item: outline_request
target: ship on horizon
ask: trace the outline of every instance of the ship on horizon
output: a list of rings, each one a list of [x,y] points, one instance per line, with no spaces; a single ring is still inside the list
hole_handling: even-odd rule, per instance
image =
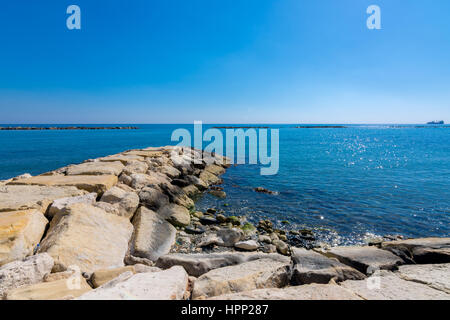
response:
[[[444,121],[442,120],[438,121],[435,121],[427,122],[427,124],[432,125],[443,125],[444,123]]]

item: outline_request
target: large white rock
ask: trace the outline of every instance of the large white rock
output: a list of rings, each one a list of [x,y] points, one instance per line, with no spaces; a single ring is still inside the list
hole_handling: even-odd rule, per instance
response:
[[[124,281],[118,283],[112,286],[108,283],[79,297],[78,300],[181,300],[186,294],[188,286],[188,275],[182,267],[176,266],[167,270],[159,272],[139,273]]]
[[[433,288],[444,291],[450,294],[450,264],[428,264],[424,265],[408,265],[400,266],[398,271],[396,274],[403,279],[417,282],[425,284]]]
[[[111,162],[102,162],[96,161],[94,162],[88,162],[77,165],[70,166],[67,170],[67,175],[113,175],[117,176],[121,173],[125,166],[119,161]]]
[[[133,255],[138,257],[145,258],[155,261],[161,256],[167,254],[175,243],[176,235],[176,229],[168,222],[159,216],[158,214],[151,210],[141,206],[137,211],[133,219],[133,223],[135,231],[133,237],[132,246],[131,250]]]
[[[184,207],[176,204],[169,204],[165,206],[164,206],[158,210],[158,214],[161,218],[165,219],[171,223],[175,226],[177,226],[181,227],[186,226],[190,224],[190,214],[188,210]]]
[[[350,290],[364,299],[369,300],[450,300],[450,295],[442,291],[434,289],[429,286],[417,282],[404,280],[392,272],[384,270],[380,270],[365,280],[349,280],[339,283],[343,287]]]
[[[310,285],[305,285],[282,288],[260,289],[213,297],[207,300],[239,300],[243,301],[252,300],[360,300],[362,299],[349,290],[346,289],[334,284],[308,284]]]
[[[50,273],[54,264],[53,258],[47,254],[43,253],[28,257],[23,260],[19,260],[3,265],[0,269],[0,301],[7,292],[18,287],[42,282],[45,276]]]
[[[32,255],[34,249],[40,241],[44,233],[48,221],[40,211],[33,209],[31,210],[4,212],[0,212],[0,266],[15,260],[21,260],[27,256]]]
[[[45,213],[49,205],[56,199],[83,195],[87,192],[80,190],[75,187],[49,187],[43,186],[11,185],[4,186],[0,186],[0,212],[32,209],[36,209],[44,213]]]
[[[412,260],[417,263],[423,264],[428,263],[432,263],[436,264],[443,263],[450,263],[450,238],[419,238],[417,239],[413,239],[384,242],[382,244],[382,248],[389,250],[402,257],[406,260]]]
[[[84,195],[72,197],[68,197],[57,199],[52,203],[48,210],[47,215],[51,219],[54,215],[63,210],[68,206],[75,203],[83,203],[92,204],[96,203],[97,193],[89,193]]]
[[[133,217],[139,205],[139,196],[134,192],[128,192],[118,187],[113,187],[105,192],[101,198],[101,201],[112,204],[116,206],[118,210],[120,215],[129,219]]]
[[[260,259],[240,264],[212,270],[202,275],[195,281],[192,296],[194,298],[206,298],[226,294],[264,288],[278,288],[286,286],[289,280],[288,264],[270,259]]]
[[[48,252],[55,260],[54,272],[64,271],[71,266],[78,266],[82,272],[90,273],[98,269],[124,266],[123,262],[133,230],[133,227],[128,219],[110,214],[96,207],[82,203],[78,203],[70,206],[62,213],[58,213],[53,219],[50,225],[47,235],[42,242],[39,252]]]

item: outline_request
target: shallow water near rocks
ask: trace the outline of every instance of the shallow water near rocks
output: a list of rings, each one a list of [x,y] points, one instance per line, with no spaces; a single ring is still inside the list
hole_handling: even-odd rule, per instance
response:
[[[231,166],[223,176],[226,199],[219,199],[205,193],[196,203],[197,209],[204,210],[212,206],[223,209],[226,215],[245,215],[248,220],[256,224],[261,218],[267,218],[275,222],[276,226],[294,230],[305,228],[313,229],[318,239],[335,245],[361,243],[364,239],[379,235],[402,235],[407,237],[450,236],[450,128],[428,128],[354,125],[347,128],[305,129],[293,128],[293,125],[274,125],[269,127],[280,128],[280,170],[276,176],[261,176],[258,164]],[[176,144],[170,140],[172,131],[177,128],[186,128],[192,130],[192,125],[138,125],[140,130],[56,131],[0,131],[0,180],[28,172],[34,175],[48,171],[70,164],[135,148]],[[274,195],[254,192],[254,187],[263,187],[278,193]]]

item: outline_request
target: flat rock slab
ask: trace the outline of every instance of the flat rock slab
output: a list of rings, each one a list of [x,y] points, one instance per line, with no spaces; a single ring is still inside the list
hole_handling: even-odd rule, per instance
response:
[[[213,297],[207,300],[239,300],[243,301],[250,300],[361,300],[361,298],[345,288],[332,284],[308,284],[310,285],[305,285],[282,288],[260,289],[231,294],[224,295]]]
[[[92,275],[91,280],[92,285],[93,284],[94,288],[97,288],[116,278],[122,274],[126,272],[131,272],[134,274],[136,273],[135,268],[134,266],[126,266],[122,267],[109,269],[103,269],[95,271]]]
[[[137,155],[133,155],[117,154],[118,155],[113,155],[97,159],[102,162],[116,162],[118,161],[125,165],[134,161],[145,161],[145,158]]]
[[[73,299],[91,290],[92,290],[83,277],[79,276],[73,279],[65,279],[48,282],[45,282],[17,288],[8,292],[6,298],[8,300],[50,300]]]
[[[288,267],[286,263],[281,262],[270,259],[260,259],[240,264],[212,270],[202,275],[194,282],[194,286],[192,294],[192,299],[205,298],[226,294],[265,288],[278,288],[286,286],[289,280]]]
[[[390,251],[406,259],[410,259],[420,264],[431,263],[437,264],[440,263],[450,263],[450,238],[418,238],[420,239],[400,240],[398,241],[382,242],[382,248]]]
[[[65,209],[66,207],[75,203],[83,203],[92,204],[96,203],[97,193],[89,193],[84,195],[80,196],[61,198],[54,201],[53,202],[49,208],[47,214],[46,212],[47,217],[51,218],[56,214],[61,211]]]
[[[165,269],[178,265],[183,266],[190,276],[198,277],[214,269],[221,268],[259,259],[269,259],[287,264],[289,265],[290,259],[284,256],[278,254],[248,253],[229,252],[227,253],[195,254],[170,254],[162,256],[156,261],[156,266]]]
[[[7,185],[5,186],[0,186],[0,212],[31,209],[37,209],[44,213],[45,213],[49,205],[56,199],[68,197],[79,196],[87,193],[74,187],[56,187],[17,185]]]
[[[132,150],[124,153],[124,155],[131,156],[129,155],[136,156],[147,158],[147,157],[154,158],[158,158],[164,156],[164,154],[162,151],[156,150]]]
[[[353,268],[333,259],[328,258],[316,252],[302,248],[292,248],[292,263],[293,261],[291,282],[297,285],[315,283],[327,284],[332,279],[336,281],[353,280],[360,280],[365,278],[365,275]]]
[[[70,166],[67,170],[67,175],[113,175],[118,176],[123,170],[125,166],[119,161],[105,162],[96,161],[92,162],[88,162],[77,165]]]
[[[338,284],[353,292],[357,295],[366,300],[450,300],[450,295],[444,292],[432,288],[424,284],[405,280],[399,277],[393,272],[384,270],[380,270],[365,280],[348,280]]]
[[[118,180],[117,176],[111,175],[103,175],[99,176],[85,175],[71,176],[56,175],[52,176],[37,176],[30,178],[17,180],[11,182],[7,185],[29,185],[52,186],[73,186],[79,189],[88,191],[89,192],[96,192],[97,194],[101,194],[116,184]]]
[[[363,247],[356,246],[352,247],[334,247],[323,252],[326,256],[338,259],[341,262],[352,267],[365,274],[370,274],[376,270],[381,269],[385,269],[390,270],[395,269],[398,265],[403,264],[403,260],[397,256],[388,251],[373,247],[365,246]]]
[[[431,287],[445,292],[450,294],[450,264],[427,264],[425,265],[408,265],[400,266],[397,275],[403,279],[417,282],[425,284]]]
[[[133,223],[135,231],[133,237],[131,250],[133,255],[138,257],[145,258],[155,261],[161,256],[167,254],[175,243],[176,237],[176,228],[153,211],[144,207],[140,207],[133,218]]]
[[[177,266],[167,270],[159,272],[139,273],[126,280],[113,285],[106,284],[104,287],[100,287],[94,290],[89,292],[78,298],[80,300],[180,300],[185,297],[188,285],[188,275],[182,267]]]
[[[53,218],[46,236],[42,242],[39,252],[46,252],[52,256],[55,261],[54,272],[64,271],[72,266],[76,266],[83,272],[91,273],[96,270],[114,267],[119,267],[124,265],[123,261],[128,248],[128,244],[133,231],[133,227],[128,219],[107,213],[103,210],[87,204],[81,203],[70,205],[63,213],[59,213]]]
[[[18,287],[42,282],[45,276],[50,273],[54,264],[53,258],[47,254],[43,253],[29,257],[23,260],[14,261],[0,267],[0,301],[7,292]]]
[[[40,211],[34,209],[21,211],[3,212],[0,213],[0,266],[15,260],[21,260],[27,256],[32,255],[34,249],[40,241],[44,233],[48,221]]]

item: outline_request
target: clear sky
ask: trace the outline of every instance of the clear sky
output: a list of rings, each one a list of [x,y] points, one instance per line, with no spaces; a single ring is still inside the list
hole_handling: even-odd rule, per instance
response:
[[[440,0],[168,0],[120,1],[116,0],[13,0],[0,3],[0,123],[188,123],[199,120],[209,123],[421,123],[432,120],[450,121],[450,0]],[[66,9],[71,3],[81,7],[81,30],[68,30],[66,26]],[[381,30],[370,30],[366,28],[367,8],[371,3],[381,7]]]

